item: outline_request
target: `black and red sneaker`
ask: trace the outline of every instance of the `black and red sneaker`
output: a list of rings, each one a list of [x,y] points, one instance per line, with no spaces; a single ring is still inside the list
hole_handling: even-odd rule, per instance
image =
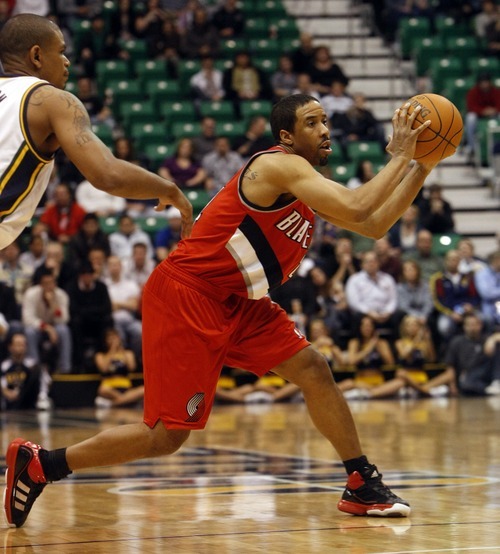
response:
[[[28,441],[18,438],[11,442],[7,450],[6,459],[7,469],[5,475],[6,485],[4,493],[4,506],[5,514],[8,524],[12,526],[21,527],[27,518],[34,502],[43,490],[47,483],[39,458],[40,446]]]
[[[339,510],[353,515],[366,516],[395,517],[407,517],[410,513],[411,509],[408,503],[397,496],[382,482],[382,476],[374,465],[370,465],[363,471],[363,475],[356,471],[349,475],[346,488],[338,505]]]

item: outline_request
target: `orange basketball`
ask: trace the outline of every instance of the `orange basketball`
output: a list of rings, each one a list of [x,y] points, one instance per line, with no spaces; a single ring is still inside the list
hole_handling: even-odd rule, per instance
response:
[[[415,95],[407,101],[411,104],[407,112],[411,114],[416,106],[421,105],[422,109],[415,120],[413,127],[416,127],[431,119],[431,124],[418,136],[414,157],[416,161],[424,163],[435,163],[454,154],[460,143],[463,132],[463,122],[460,112],[453,103],[443,96],[431,93]]]

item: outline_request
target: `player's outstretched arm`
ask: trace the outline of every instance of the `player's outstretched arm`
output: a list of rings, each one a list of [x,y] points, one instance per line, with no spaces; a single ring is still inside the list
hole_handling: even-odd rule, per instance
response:
[[[70,93],[49,87],[41,87],[37,99],[38,104],[43,105],[49,127],[61,148],[80,171],[95,187],[117,196],[134,199],[159,199],[158,209],[162,209],[167,205],[173,205],[181,211],[183,223],[183,236],[189,236],[192,224],[192,206],[177,186],[173,183],[136,165],[115,158],[112,153],[92,131],[89,117],[81,101]]]

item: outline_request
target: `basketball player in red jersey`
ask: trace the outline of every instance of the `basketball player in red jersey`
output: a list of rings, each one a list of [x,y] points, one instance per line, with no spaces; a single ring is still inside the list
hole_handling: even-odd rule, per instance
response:
[[[338,506],[341,511],[357,515],[408,516],[411,508],[382,482],[382,476],[363,454],[349,408],[334,382],[327,362],[291,324],[285,312],[267,297],[268,290],[288,280],[299,265],[311,241],[315,214],[339,226],[375,238],[382,237],[412,202],[433,166],[416,165],[407,173],[418,136],[428,123],[411,130],[418,110],[408,117],[407,106],[396,110],[392,119],[393,135],[387,147],[392,159],[370,182],[353,191],[322,177],[312,166],[324,165],[331,151],[326,115],[318,100],[306,95],[292,95],[275,104],[271,116],[271,127],[277,146],[253,156],[207,206],[194,224],[191,236],[181,241],[178,247],[153,273],[143,292],[143,325],[145,396],[144,423],[117,426],[75,445],[50,451],[22,439],[15,439],[7,449],[7,484],[4,506],[8,522],[19,527],[25,522],[33,503],[48,482],[56,481],[79,469],[117,464],[137,459],[174,453],[188,439],[191,429],[203,429],[210,412],[221,367],[225,364],[261,375],[271,370],[301,388],[313,421],[344,461],[348,482]]]

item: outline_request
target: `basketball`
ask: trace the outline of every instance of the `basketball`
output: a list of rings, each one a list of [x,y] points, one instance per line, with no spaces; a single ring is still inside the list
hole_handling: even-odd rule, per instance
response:
[[[452,102],[441,95],[430,93],[425,93],[414,96],[407,101],[411,103],[407,111],[410,115],[417,106],[423,106],[412,127],[416,128],[428,120],[432,120],[430,126],[423,130],[417,140],[414,159],[422,163],[436,163],[454,154],[460,143],[463,132],[463,122],[460,112]]]

